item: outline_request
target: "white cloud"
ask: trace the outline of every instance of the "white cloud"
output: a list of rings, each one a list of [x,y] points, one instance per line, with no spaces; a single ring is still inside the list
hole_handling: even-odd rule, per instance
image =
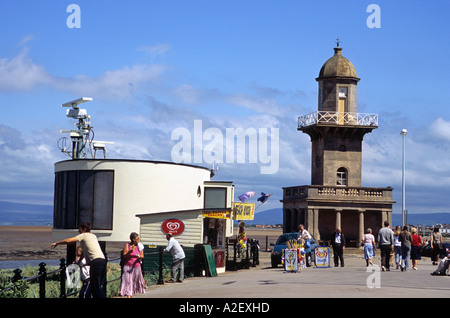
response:
[[[160,43],[162,44],[142,46],[137,50],[142,51],[150,55],[153,61],[156,57],[157,57],[166,53],[171,50],[171,46],[170,45],[165,43]]]
[[[52,86],[57,89],[63,91],[68,91],[81,96],[96,96],[96,98],[100,98],[108,100],[121,99],[126,99],[141,89],[143,84],[152,81],[158,81],[166,68],[161,65],[150,65],[140,64],[120,69],[108,71],[98,77],[94,78],[83,75],[79,75],[72,78],[52,78]]]
[[[431,125],[430,131],[432,135],[439,139],[446,141],[450,141],[450,121],[445,121],[443,118],[439,117],[434,121]]]
[[[31,59],[27,56],[28,50],[24,49],[19,55],[11,59],[4,58],[0,59],[0,90],[9,92],[12,91],[26,91],[34,88],[40,85],[48,84],[52,82],[52,76],[48,74],[44,67],[34,64]]]
[[[36,64],[28,56],[28,49],[23,49],[17,56],[11,59],[5,58],[0,59],[0,91],[26,91],[34,89],[41,86],[47,86],[62,92],[69,92],[81,96],[86,96],[88,95],[109,100],[116,99],[125,99],[131,96],[140,89],[146,83],[158,81],[166,69],[164,65],[140,64],[124,67],[120,69],[110,70],[97,77],[90,77],[82,74],[67,78],[58,77],[57,75],[49,74],[44,67]]]

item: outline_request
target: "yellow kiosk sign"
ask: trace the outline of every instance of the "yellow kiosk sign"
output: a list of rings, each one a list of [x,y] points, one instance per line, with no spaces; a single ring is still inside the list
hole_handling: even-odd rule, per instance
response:
[[[246,203],[234,202],[234,203],[233,207],[234,215],[233,219],[238,220],[253,220],[254,218],[255,204],[253,203]]]
[[[224,211],[203,211],[203,217],[211,218],[224,219],[230,219],[230,210],[226,210]]]

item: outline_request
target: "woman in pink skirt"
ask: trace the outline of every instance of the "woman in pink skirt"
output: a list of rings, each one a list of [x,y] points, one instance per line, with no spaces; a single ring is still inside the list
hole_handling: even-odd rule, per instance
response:
[[[144,293],[146,288],[141,268],[141,260],[144,257],[142,248],[138,247],[143,245],[139,243],[139,237],[137,233],[133,232],[130,236],[130,241],[132,242],[126,244],[124,248],[122,253],[122,257],[124,262],[122,275],[121,286],[119,293],[120,296],[125,296],[130,299],[135,293]]]

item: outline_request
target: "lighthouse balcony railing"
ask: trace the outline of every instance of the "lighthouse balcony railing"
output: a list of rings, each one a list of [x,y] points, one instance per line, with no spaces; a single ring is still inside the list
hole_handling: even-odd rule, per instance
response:
[[[283,200],[315,199],[325,199],[330,200],[334,199],[345,200],[365,200],[378,201],[392,201],[392,192],[393,188],[389,187],[385,188],[371,187],[356,187],[334,186],[310,185],[308,186],[296,186],[283,188]]]
[[[370,126],[374,127],[378,127],[378,114],[359,113],[349,112],[318,111],[302,116],[298,117],[298,127],[299,129],[314,125],[320,124],[331,125],[341,125],[362,126],[366,127]]]

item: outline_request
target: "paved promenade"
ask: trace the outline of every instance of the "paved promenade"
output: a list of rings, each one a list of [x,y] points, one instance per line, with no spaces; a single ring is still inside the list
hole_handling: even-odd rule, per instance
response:
[[[186,298],[191,299],[202,298],[231,298],[236,300],[240,298],[347,298],[429,298],[434,297],[450,298],[450,276],[433,276],[429,274],[438,267],[432,265],[429,258],[423,258],[418,265],[418,270],[413,270],[402,272],[393,268],[388,272],[381,272],[379,256],[374,259],[374,266],[366,267],[364,259],[358,253],[352,254],[350,250],[345,257],[345,267],[318,268],[312,267],[307,268],[297,273],[285,273],[281,265],[277,268],[270,268],[270,253],[260,252],[260,266],[221,274],[217,277],[198,277],[188,278],[182,283],[167,283],[163,285],[150,286],[145,294],[138,294],[133,298]]]

